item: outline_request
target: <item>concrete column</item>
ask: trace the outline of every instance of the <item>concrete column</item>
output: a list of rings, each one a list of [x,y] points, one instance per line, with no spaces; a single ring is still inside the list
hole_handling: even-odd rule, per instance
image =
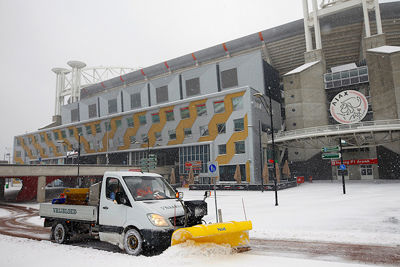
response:
[[[40,176],[38,177],[37,190],[37,201],[38,203],[42,203],[45,202],[45,195],[46,177],[44,176]]]
[[[379,4],[378,0],[375,0],[374,3],[375,10],[376,22],[377,30],[377,34],[382,34],[383,32],[382,28],[382,24],[381,20]]]
[[[314,28],[316,45],[316,49],[322,49],[322,45],[320,28],[318,16],[317,14],[318,8],[317,0],[313,0],[312,5],[313,3],[313,12]]]
[[[312,38],[310,29],[308,25],[309,15],[308,1],[307,0],[303,0],[303,7],[304,25],[305,34],[306,46],[306,50],[307,52],[312,51],[313,47],[312,42]]]
[[[5,178],[0,178],[0,200],[4,200],[5,198],[4,199],[5,187],[4,189],[5,183]]]
[[[364,23],[365,27],[366,37],[370,37],[371,35],[370,28],[370,24],[369,20],[368,11],[366,0],[362,0],[362,4],[364,17]]]

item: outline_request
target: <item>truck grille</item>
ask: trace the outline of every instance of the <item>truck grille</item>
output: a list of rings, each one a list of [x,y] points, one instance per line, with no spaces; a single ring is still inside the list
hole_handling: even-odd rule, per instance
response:
[[[176,224],[174,225],[177,226],[184,226],[185,218],[184,214],[183,216],[176,216],[174,220],[174,217],[170,217],[169,220],[172,225]]]

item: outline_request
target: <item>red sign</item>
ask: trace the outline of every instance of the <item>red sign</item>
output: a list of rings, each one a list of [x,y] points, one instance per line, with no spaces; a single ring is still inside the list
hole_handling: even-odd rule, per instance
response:
[[[202,165],[202,161],[187,161],[189,162],[185,162],[185,168],[186,170],[190,170],[190,166],[191,168],[192,166],[193,170],[201,170]]]
[[[378,164],[378,160],[376,158],[374,159],[363,159],[347,160],[343,160],[343,164],[348,165],[355,165]],[[331,162],[331,166],[339,166],[341,163],[341,161],[339,160],[332,160]]]

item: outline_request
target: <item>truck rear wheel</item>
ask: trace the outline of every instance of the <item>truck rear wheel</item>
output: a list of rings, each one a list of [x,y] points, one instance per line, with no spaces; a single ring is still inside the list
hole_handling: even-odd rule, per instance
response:
[[[139,232],[135,229],[130,229],[125,233],[124,240],[124,248],[126,253],[135,256],[140,255],[143,249],[143,239]]]
[[[68,229],[66,225],[64,223],[58,222],[52,229],[52,235],[55,241],[56,242],[60,244],[67,243],[69,239]]]

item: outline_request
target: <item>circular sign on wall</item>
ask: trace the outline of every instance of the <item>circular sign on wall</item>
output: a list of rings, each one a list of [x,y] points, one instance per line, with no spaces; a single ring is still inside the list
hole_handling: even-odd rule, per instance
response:
[[[365,96],[361,93],[357,91],[353,90],[346,90],[337,94],[332,100],[330,106],[330,110],[331,114],[336,121],[342,124],[348,124],[360,122],[366,115],[368,111],[368,102]]]

